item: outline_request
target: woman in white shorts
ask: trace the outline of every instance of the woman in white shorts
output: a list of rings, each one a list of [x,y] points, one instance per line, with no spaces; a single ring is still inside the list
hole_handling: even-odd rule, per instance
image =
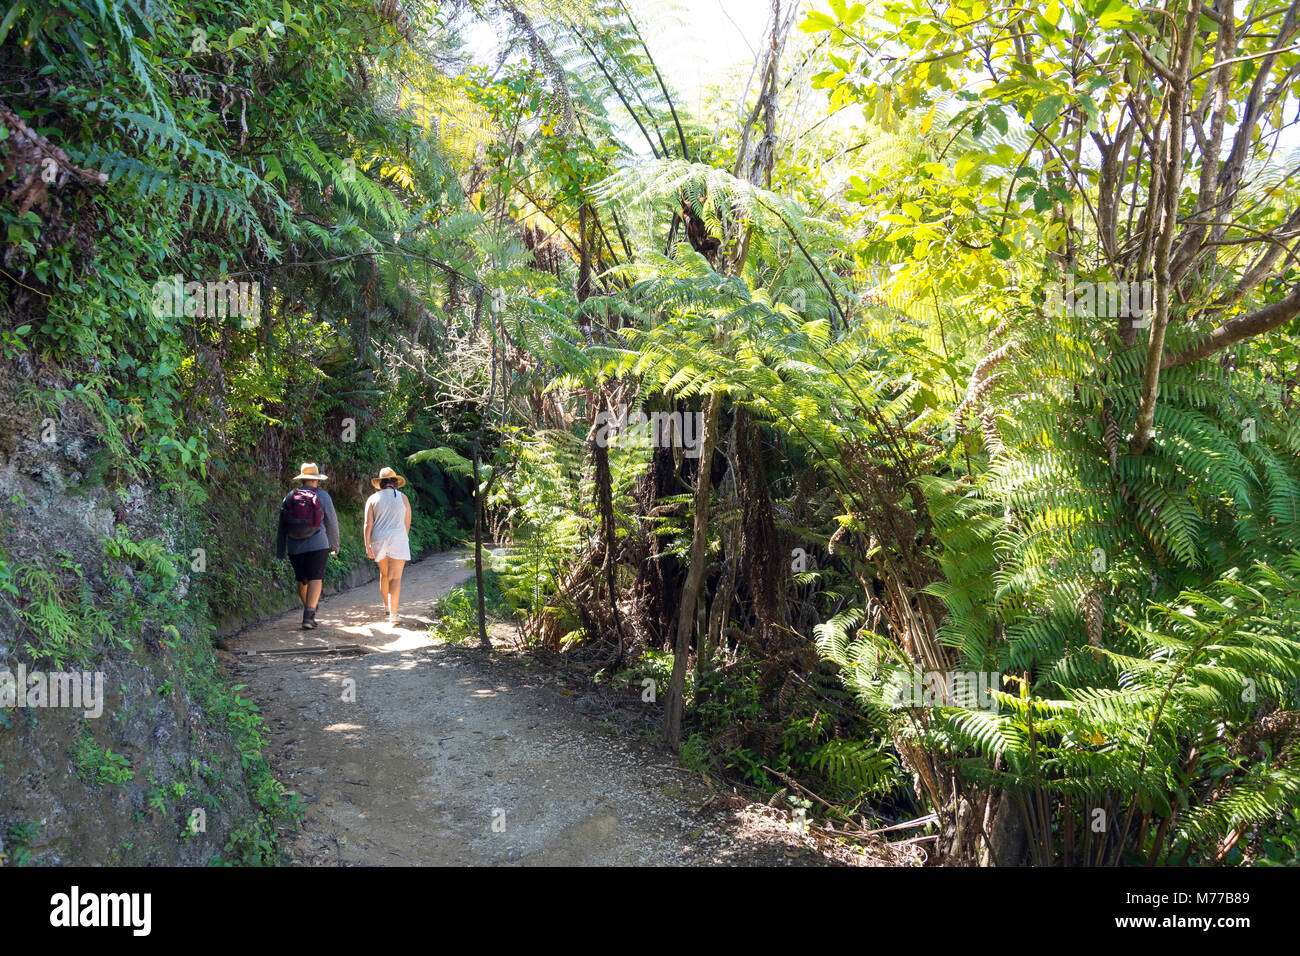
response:
[[[381,591],[390,626],[399,623],[398,610],[402,574],[405,563],[410,560],[409,537],[412,515],[409,499],[398,490],[405,485],[405,479],[389,467],[383,467],[376,478],[371,479],[372,487],[378,489],[367,501],[365,507],[364,537],[367,555],[378,563]]]

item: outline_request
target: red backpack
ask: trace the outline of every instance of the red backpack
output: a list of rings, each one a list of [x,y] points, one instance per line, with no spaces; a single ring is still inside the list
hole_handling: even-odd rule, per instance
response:
[[[311,537],[323,522],[323,509],[319,502],[316,489],[303,487],[295,489],[286,497],[281,510],[281,520],[288,537],[301,540]]]

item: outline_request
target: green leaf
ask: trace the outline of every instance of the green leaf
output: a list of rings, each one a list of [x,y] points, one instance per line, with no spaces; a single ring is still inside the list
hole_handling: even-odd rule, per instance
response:
[[[1036,127],[1043,128],[1049,126],[1057,120],[1062,113],[1066,97],[1061,94],[1052,94],[1039,101],[1033,108],[1031,115],[1031,123]]]
[[[10,8],[2,21],[0,21],[0,42],[2,44],[17,17],[26,7],[29,0],[20,0]]]
[[[822,32],[836,29],[838,23],[826,14],[816,11],[811,11],[800,26],[801,31],[808,33]]]
[[[988,114],[988,123],[1001,134],[1005,136],[1009,128],[1007,119],[1003,109],[999,106],[994,105],[989,107]]]

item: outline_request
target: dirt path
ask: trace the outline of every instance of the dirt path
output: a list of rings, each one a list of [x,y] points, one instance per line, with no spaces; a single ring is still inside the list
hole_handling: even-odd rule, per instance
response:
[[[770,814],[725,809],[698,778],[672,766],[667,754],[610,731],[574,710],[574,701],[516,662],[491,661],[480,651],[434,641],[426,632],[435,600],[473,575],[464,552],[446,552],[409,567],[403,581],[403,625],[391,628],[383,619],[377,582],[321,601],[318,630],[300,631],[300,612],[290,612],[252,627],[228,642],[236,675],[266,716],[271,760],[281,780],[306,803],[306,818],[292,853],[305,865],[471,865],[814,864],[826,862],[791,825]]]

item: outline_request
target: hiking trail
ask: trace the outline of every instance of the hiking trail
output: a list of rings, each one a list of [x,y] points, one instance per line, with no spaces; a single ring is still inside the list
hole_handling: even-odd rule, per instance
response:
[[[464,550],[441,553],[407,566],[402,585],[402,624],[386,624],[377,581],[320,600],[317,630],[300,630],[301,611],[289,611],[254,625],[227,640],[223,659],[265,717],[269,759],[279,779],[305,803],[305,819],[289,850],[299,865],[635,865],[678,864],[803,865],[843,862],[847,854],[827,853],[775,811],[715,792],[700,776],[676,767],[668,754],[579,713],[572,696],[548,682],[545,668],[527,668],[518,660],[489,658],[481,649],[444,643],[427,634],[435,601],[474,575]]]

